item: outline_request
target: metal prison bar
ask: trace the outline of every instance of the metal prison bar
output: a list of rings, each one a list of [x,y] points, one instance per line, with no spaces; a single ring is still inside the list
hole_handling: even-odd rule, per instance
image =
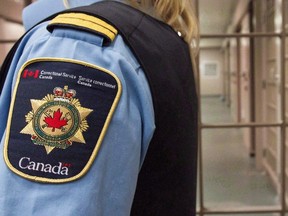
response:
[[[281,84],[281,114],[282,122],[278,123],[246,123],[224,124],[203,124],[201,118],[201,109],[200,96],[199,99],[199,160],[199,177],[198,175],[199,183],[199,210],[197,211],[197,215],[224,214],[237,214],[268,213],[278,213],[283,216],[288,212],[286,206],[286,161],[286,132],[285,130],[288,125],[285,120],[286,103],[285,70],[286,39],[287,35],[285,29],[285,21],[286,13],[285,9],[288,3],[287,0],[282,0],[282,29],[281,33],[249,33],[241,34],[243,33],[225,34],[201,34],[200,37],[201,39],[222,38],[240,38],[247,37],[251,38],[260,37],[279,37],[281,40],[281,75],[282,79]],[[265,206],[257,207],[237,208],[233,208],[218,210],[209,209],[205,208],[204,197],[203,169],[203,161],[202,138],[202,130],[205,129],[228,128],[241,128],[244,127],[252,128],[261,127],[281,127],[281,206]],[[198,91],[200,94],[200,81],[199,62],[199,58],[197,67],[198,69],[198,80],[197,78],[198,86]],[[196,0],[195,3],[196,9],[196,13],[199,19],[199,0]],[[237,56],[238,60],[239,62],[239,56]]]
[[[15,43],[17,41],[15,40],[1,40],[0,38],[0,44],[11,43]]]

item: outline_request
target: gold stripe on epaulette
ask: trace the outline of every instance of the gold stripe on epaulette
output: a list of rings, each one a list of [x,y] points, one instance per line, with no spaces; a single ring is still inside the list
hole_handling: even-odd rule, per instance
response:
[[[106,36],[112,41],[113,41],[118,33],[117,29],[113,27],[113,26],[102,20],[96,17],[81,13],[67,13],[65,14],[61,14],[56,17],[52,19],[49,25],[70,25],[83,28],[94,31],[98,32]]]

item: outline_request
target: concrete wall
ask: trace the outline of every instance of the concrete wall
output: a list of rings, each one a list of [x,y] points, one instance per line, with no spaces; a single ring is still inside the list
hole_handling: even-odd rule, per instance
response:
[[[223,93],[223,67],[224,55],[220,48],[201,48],[200,53],[200,77],[201,95],[205,96],[209,96],[222,95]],[[213,65],[215,65],[217,70],[215,74],[214,75],[213,68],[214,70]],[[209,69],[210,65],[212,67],[210,71]]]

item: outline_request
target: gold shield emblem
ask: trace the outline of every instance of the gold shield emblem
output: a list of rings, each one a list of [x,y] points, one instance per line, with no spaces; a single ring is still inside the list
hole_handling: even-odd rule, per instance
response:
[[[65,86],[63,89],[59,87],[55,87],[52,94],[46,95],[42,100],[30,99],[32,110],[25,116],[27,124],[19,133],[31,135],[31,139],[34,144],[44,146],[48,155],[54,148],[65,149],[71,146],[74,142],[82,144],[85,144],[85,140],[83,134],[89,127],[86,117],[94,110],[82,107],[80,101],[75,98],[76,94],[76,91]]]

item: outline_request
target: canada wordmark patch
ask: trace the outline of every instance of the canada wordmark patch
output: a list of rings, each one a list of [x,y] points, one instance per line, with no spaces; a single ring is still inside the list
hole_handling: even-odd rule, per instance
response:
[[[54,183],[62,183],[72,181],[81,177],[88,171],[96,156],[120,97],[121,93],[121,84],[118,78],[111,72],[99,67],[84,62],[67,59],[42,58],[40,59],[34,59],[28,62],[21,68],[16,84],[10,110],[5,143],[4,154],[6,164],[12,171],[21,176],[30,180],[41,182]]]

